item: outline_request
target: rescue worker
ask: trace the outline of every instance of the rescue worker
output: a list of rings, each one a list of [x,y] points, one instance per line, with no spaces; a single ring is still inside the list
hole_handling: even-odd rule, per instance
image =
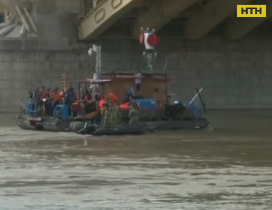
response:
[[[116,102],[114,103],[113,112],[113,124],[116,126],[120,125],[121,121],[121,109],[118,103]]]
[[[47,99],[50,93],[50,90],[48,91],[49,90],[44,87],[46,86],[42,86],[41,89],[41,95],[42,99]]]
[[[116,125],[116,121],[115,123],[116,119],[115,120],[116,115],[115,117],[116,110],[114,105],[112,105],[111,108],[110,114],[110,118],[111,126],[115,126]],[[111,104],[113,103],[112,101]]]
[[[51,92],[50,88],[45,88],[43,85],[41,88],[41,113],[43,115],[45,115],[46,111],[47,103],[51,104],[50,103],[50,101],[48,100],[50,97]]]
[[[55,87],[51,94],[51,96],[53,100],[53,107],[52,105],[53,111],[55,107],[60,103],[61,97],[58,91],[58,90],[57,86],[56,89]]]
[[[33,95],[34,95],[33,91],[28,91],[29,98],[31,103],[33,102]]]
[[[45,116],[52,116],[53,114],[53,110],[52,106],[53,102],[52,93],[53,91],[49,89],[47,89],[47,94],[45,94],[45,90],[42,94],[43,94],[42,97],[42,114]]]
[[[103,126],[104,119],[105,113],[105,109],[106,105],[104,102],[101,106],[103,107],[100,107],[100,115],[101,117],[100,126]]]
[[[110,112],[109,108],[107,104],[105,104],[102,112],[102,126],[105,127],[110,127],[110,122],[111,124],[110,120],[112,119],[110,119],[111,115],[110,117]]]
[[[106,97],[106,103],[109,109],[110,109],[111,103],[110,98],[108,97]]]
[[[65,104],[68,108],[68,116],[71,116],[71,106],[74,101],[74,90],[71,86],[68,90],[69,91],[66,91],[64,98],[64,106]]]
[[[88,114],[96,110],[96,105],[95,107],[94,101],[91,95],[88,91],[89,90],[86,90],[84,102],[85,109],[85,113]]]
[[[109,113],[110,120],[109,118],[109,124],[110,126],[114,126],[114,115],[113,102],[109,97],[107,100],[107,105]]]
[[[60,93],[60,104],[63,104],[64,102],[64,97],[66,93],[65,89],[64,91],[63,89]]]
[[[99,95],[99,90],[97,86],[98,85],[91,85],[89,89],[91,95],[94,101],[96,102],[100,100],[100,95],[99,97],[100,93]]]
[[[139,122],[139,113],[137,105],[135,101],[134,100],[131,106],[131,110],[129,112],[129,116],[130,120],[129,121],[129,125],[137,125]]]
[[[135,80],[136,92],[139,92],[141,88],[142,78],[142,74],[140,70],[138,70],[135,74],[135,76],[134,74]]]
[[[32,109],[33,113],[31,114],[35,115],[39,114],[37,113],[39,110],[41,106],[41,91],[39,87],[36,87],[33,94],[33,111]]]

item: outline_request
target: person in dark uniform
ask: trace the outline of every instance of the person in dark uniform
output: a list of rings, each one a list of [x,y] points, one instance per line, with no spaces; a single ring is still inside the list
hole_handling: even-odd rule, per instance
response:
[[[138,70],[135,74],[135,80],[136,92],[139,92],[141,88],[142,78],[142,74],[140,70]]]

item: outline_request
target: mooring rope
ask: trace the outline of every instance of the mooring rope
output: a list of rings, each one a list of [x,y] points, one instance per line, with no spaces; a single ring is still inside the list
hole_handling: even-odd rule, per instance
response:
[[[42,110],[42,108],[41,108],[37,110],[31,110],[26,107],[22,102],[21,100],[20,104],[21,102],[21,107],[23,107],[23,109],[27,111],[32,113],[36,113]]]

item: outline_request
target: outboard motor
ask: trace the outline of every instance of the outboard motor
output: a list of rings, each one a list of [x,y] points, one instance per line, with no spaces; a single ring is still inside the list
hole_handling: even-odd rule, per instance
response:
[[[175,101],[174,104],[170,105],[166,105],[165,108],[165,115],[170,118],[174,119],[181,118],[183,116],[183,112],[187,109],[186,108],[181,102],[177,101]]]
[[[194,103],[190,103],[187,108],[190,110],[192,110],[194,114],[194,117],[195,119],[199,119],[201,116],[201,111],[198,107],[198,105],[197,107]]]

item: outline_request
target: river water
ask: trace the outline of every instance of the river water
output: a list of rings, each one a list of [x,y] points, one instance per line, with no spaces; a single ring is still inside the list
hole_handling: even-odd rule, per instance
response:
[[[272,137],[271,133],[272,117],[272,111],[238,111],[212,112],[211,117],[212,127],[207,130],[150,133],[143,136],[102,137],[80,136],[67,133],[58,133],[23,131],[16,127],[12,119],[12,115],[1,115],[0,134],[0,210],[24,210],[28,209],[43,210],[134,210],[155,210],[159,209],[168,210],[252,210],[272,209]]]

